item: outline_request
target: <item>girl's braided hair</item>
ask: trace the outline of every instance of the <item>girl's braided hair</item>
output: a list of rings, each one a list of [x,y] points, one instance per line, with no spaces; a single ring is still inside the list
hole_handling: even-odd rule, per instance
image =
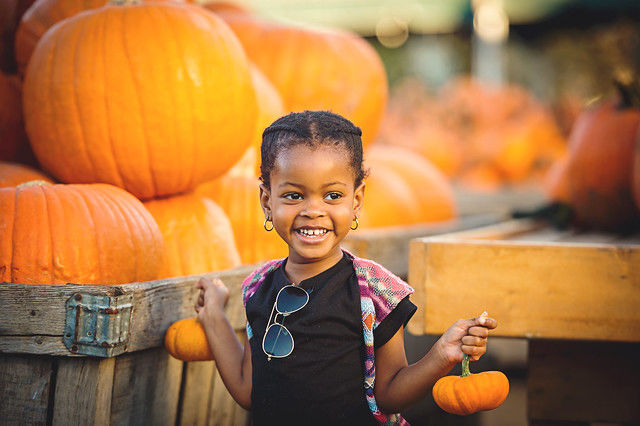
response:
[[[349,154],[350,164],[354,171],[356,188],[361,184],[366,175],[363,165],[363,153],[361,137],[362,133],[360,129],[348,120],[341,116],[327,111],[305,111],[297,113],[291,113],[278,119],[265,129],[262,136],[261,155],[261,180],[270,190],[270,175],[274,167],[277,156],[283,150],[298,144],[303,144],[311,147],[326,146],[343,146]]]

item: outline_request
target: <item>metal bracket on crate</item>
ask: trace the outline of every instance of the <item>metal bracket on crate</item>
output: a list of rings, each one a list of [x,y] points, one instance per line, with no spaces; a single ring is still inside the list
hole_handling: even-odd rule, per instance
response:
[[[133,295],[120,295],[116,296],[96,295],[81,293],[76,293],[66,301],[66,321],[63,340],[65,345],[71,353],[103,357],[113,357],[126,351],[130,335],[129,331],[132,308]]]

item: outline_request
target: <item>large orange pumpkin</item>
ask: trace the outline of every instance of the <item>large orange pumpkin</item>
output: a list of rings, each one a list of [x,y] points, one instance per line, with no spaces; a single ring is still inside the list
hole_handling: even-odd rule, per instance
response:
[[[640,225],[640,216],[634,202],[632,191],[632,180],[633,158],[640,127],[640,106],[624,101],[634,98],[623,95],[622,106],[610,102],[601,104],[581,114],[575,124],[570,135],[568,164],[566,169],[569,192],[569,203],[575,210],[577,223],[583,226],[612,231],[625,231]],[[623,91],[637,89],[621,87]]]
[[[365,164],[369,169],[370,176],[366,179],[365,199],[361,223],[363,227],[396,225],[442,221],[454,218],[457,214],[456,204],[452,187],[442,172],[421,156],[417,156],[410,150],[398,147],[379,145],[374,145],[365,152]],[[389,174],[397,176],[403,184],[397,183]],[[391,186],[398,187],[395,191]]]
[[[15,36],[15,54],[16,60],[20,74],[24,74],[29,60],[37,43],[44,33],[57,22],[87,10],[99,8],[107,4],[110,0],[38,0],[23,14]],[[144,0],[147,1],[169,1],[169,0]],[[170,1],[184,2],[180,0],[170,0]]]
[[[49,183],[53,183],[50,178],[41,172],[29,166],[16,163],[4,162],[0,161],[0,188],[14,186],[31,181],[37,180]]]
[[[288,256],[288,250],[287,246],[274,231],[268,232],[263,228],[264,214],[259,201],[259,182],[256,176],[248,174],[227,174],[221,178],[202,184],[197,188],[196,192],[211,198],[219,204],[227,214],[231,222],[240,256],[243,264],[253,264],[276,258],[282,258]]]
[[[22,110],[22,100],[21,83],[17,77],[6,75],[0,72],[0,160],[9,161],[16,161],[29,164],[36,163],[24,128]]]
[[[278,118],[284,115],[284,108],[282,99],[275,87],[256,66],[252,65],[251,70],[252,79],[256,93],[256,97],[258,108],[258,115],[254,135],[250,146],[242,157],[229,172],[233,174],[260,174],[260,152],[262,140],[262,134],[265,129]]]
[[[386,104],[388,91],[386,75],[382,62],[374,49],[362,37],[343,31],[293,26],[264,21],[249,13],[219,12],[220,16],[230,25],[242,43],[249,57],[278,89],[283,99],[286,111],[319,110],[330,110],[347,118],[362,129],[364,146],[375,139]]]
[[[162,199],[147,201],[144,205],[156,221],[162,233],[164,241],[164,253],[162,265],[159,272],[159,278],[165,278],[197,274],[228,269],[240,265],[240,257],[236,248],[230,221],[222,209],[213,201],[205,197],[193,194],[186,194]]]
[[[0,281],[28,284],[63,284],[71,282],[81,284],[118,284],[156,279],[162,252],[162,236],[153,218],[136,198],[122,189],[107,184],[70,185],[33,182],[0,189],[0,228],[3,232],[0,242]]]
[[[199,183],[221,176],[239,159],[251,142],[257,114],[255,95],[247,60],[241,45],[229,27],[215,15],[195,5],[166,2],[110,5],[78,14],[59,23],[40,39],[27,68],[23,96],[26,128],[34,151],[44,169],[60,180],[67,183],[106,182],[122,187],[143,200],[189,191]]]

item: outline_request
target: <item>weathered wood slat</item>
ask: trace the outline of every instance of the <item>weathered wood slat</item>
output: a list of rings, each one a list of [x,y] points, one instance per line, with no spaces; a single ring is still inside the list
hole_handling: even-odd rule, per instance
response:
[[[0,424],[7,425],[18,425],[22,424],[35,425],[47,425],[49,399],[54,368],[54,358],[25,355],[20,356],[3,354],[0,358]]]
[[[631,424],[640,424],[640,365],[637,361],[637,355],[640,351],[640,343],[570,341],[530,340],[528,370],[528,411],[529,417],[538,421],[546,420],[558,422],[581,421],[587,424],[593,422],[605,422]]]
[[[125,354],[115,357],[115,368],[111,414],[111,424],[116,425],[136,424],[175,425],[176,421],[183,363],[171,357],[164,348],[154,348],[148,350]]]
[[[30,353],[60,355],[72,355],[62,342],[66,318],[65,302],[78,292],[99,295],[115,296],[129,294],[134,294],[129,343],[127,351],[131,352],[163,345],[164,334],[171,323],[179,319],[195,316],[194,305],[197,294],[195,285],[200,276],[191,276],[171,279],[115,286],[59,285],[28,285],[5,283],[0,285],[0,332],[0,353]],[[244,266],[239,268],[203,275],[220,278],[230,290],[230,298],[226,310],[227,315],[235,330],[243,330],[246,322],[240,292],[241,283],[255,266]]]
[[[178,424],[186,426],[192,425],[197,426],[206,426],[209,413],[211,408],[209,404],[213,390],[214,376],[216,372],[216,368],[213,361],[201,361],[185,363],[183,377],[181,395],[182,393],[180,416]]]
[[[55,398],[53,408],[53,425],[83,424],[92,425],[105,425],[109,423],[111,411],[111,401],[114,378],[114,370],[115,358],[98,359],[94,358],[74,358],[60,357],[58,361],[58,368],[56,376]]]
[[[536,223],[515,221],[499,226],[470,231],[467,239],[464,233],[415,240],[412,244],[411,286],[421,289],[424,316],[420,318],[424,322],[423,331],[430,334],[441,334],[458,318],[473,317],[486,310],[499,321],[499,327],[491,335],[510,337],[580,339],[636,342],[640,340],[640,273],[640,245],[593,244],[550,241],[541,242],[509,241],[509,236],[537,230]]]

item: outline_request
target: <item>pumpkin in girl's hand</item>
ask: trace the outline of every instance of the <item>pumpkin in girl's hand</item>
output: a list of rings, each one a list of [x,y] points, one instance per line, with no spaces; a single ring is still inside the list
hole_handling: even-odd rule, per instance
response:
[[[276,258],[286,257],[288,253],[287,246],[276,232],[268,232],[264,229],[263,224],[265,218],[259,199],[259,180],[254,174],[227,174],[220,178],[203,184],[196,189],[196,193],[209,197],[218,203],[228,215],[232,225],[239,253],[243,264],[253,264]]]
[[[221,176],[241,157],[253,138],[257,113],[256,101],[247,58],[236,36],[220,18],[198,6],[168,2],[112,4],[78,14],[55,25],[38,42],[26,72],[23,96],[26,128],[34,151],[43,168],[61,181],[71,183],[104,182],[123,187],[142,200],[189,191],[199,183]]]
[[[19,73],[23,76],[29,60],[37,43],[44,33],[57,22],[87,10],[99,8],[107,4],[110,0],[38,0],[25,12],[20,21],[15,37],[15,55],[18,66]],[[182,0],[145,0],[146,2],[153,1],[166,1],[185,2]]]
[[[196,361],[206,361],[213,360],[213,356],[210,349],[206,335],[202,326],[196,317],[177,321],[170,325],[165,335],[165,347],[170,354],[175,358],[180,360],[189,362]]]
[[[509,382],[506,376],[500,371],[489,371],[473,374],[469,370],[469,356],[465,355],[462,365],[462,376],[445,376],[438,380],[434,386],[432,391],[434,399],[438,406],[445,411],[452,414],[467,415],[478,411],[495,409],[503,403],[509,393]]]
[[[0,189],[0,229],[7,231],[0,240],[0,281],[27,284],[121,284],[155,279],[160,265],[162,250],[162,236],[155,221],[139,200],[120,188],[105,184],[71,185],[58,184],[54,185],[36,181]]]
[[[0,161],[0,188],[16,186],[23,183],[36,180],[42,181],[48,183],[53,183],[50,178],[41,172],[31,167],[21,164]]]
[[[194,194],[185,194],[162,199],[147,201],[144,205],[157,222],[164,239],[164,255],[158,278],[166,278],[190,275],[229,269],[240,265],[240,257],[236,248],[233,233],[229,219],[223,210],[212,200],[203,196]]]
[[[384,111],[388,95],[387,77],[381,60],[371,45],[357,35],[344,31],[294,26],[264,21],[249,13],[219,12],[220,16],[230,25],[242,43],[249,57],[278,89],[283,99],[286,111],[319,110],[329,110],[344,116],[362,129],[362,139],[365,146],[375,139]]]

